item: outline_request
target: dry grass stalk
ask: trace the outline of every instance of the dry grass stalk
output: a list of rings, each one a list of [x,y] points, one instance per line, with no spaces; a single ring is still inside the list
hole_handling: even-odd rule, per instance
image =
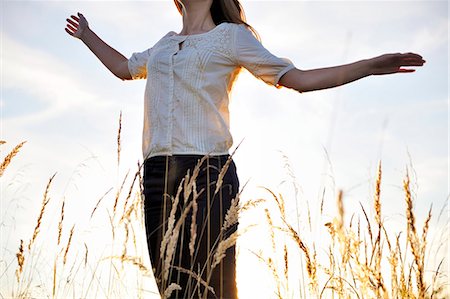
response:
[[[223,183],[223,179],[228,170],[229,166],[233,160],[232,159],[234,155],[240,146],[242,142],[243,141],[241,141],[229,156],[225,164],[222,168],[218,176],[218,177],[214,194],[215,195],[218,193]]]
[[[276,293],[278,299],[283,299],[283,297],[281,291],[281,280],[278,274],[277,268],[272,258],[269,257],[266,263],[271,271],[272,273],[272,275],[276,283],[277,290]]]
[[[230,155],[225,164],[222,168],[218,176],[216,187],[214,193],[215,196],[219,191],[223,183],[223,179],[228,170],[230,163],[231,165],[232,159],[232,155]]]
[[[409,293],[408,288],[405,277],[405,264],[402,258],[402,256],[399,238],[398,237],[396,247],[398,254],[398,259],[400,260],[401,266],[399,267],[400,269],[400,276],[399,274],[400,280],[400,297],[403,298],[407,298]]]
[[[400,234],[398,234],[396,240],[396,246],[395,248],[391,248],[390,244],[389,247],[390,254],[389,259],[389,263],[391,267],[391,292],[392,298],[398,298],[399,296],[399,289],[400,289],[398,280],[397,271],[399,258],[398,255],[397,245],[399,245],[399,242]],[[387,236],[387,232],[386,235],[386,239],[388,239]]]
[[[265,214],[267,222],[269,226],[270,236],[272,247],[272,249],[275,254],[276,250],[275,237],[274,225],[269,211],[267,208],[263,211],[265,211]]]
[[[61,240],[63,226],[64,214],[65,200],[63,200],[61,210],[60,216],[60,220],[58,224],[58,234],[57,245],[59,245]]]
[[[255,207],[262,203],[266,202],[266,200],[264,199],[258,199],[256,200],[251,200],[247,201],[240,207],[239,212],[243,212]],[[241,193],[240,192],[238,195],[239,199],[241,195]]]
[[[376,291],[376,295],[379,299],[381,297],[380,290],[381,286],[383,285],[381,279],[382,279],[381,268],[382,248],[380,244],[381,242],[382,217],[381,214],[381,201],[380,197],[381,191],[381,184],[382,172],[381,161],[379,161],[377,171],[377,176],[375,186],[374,204],[375,216],[376,223],[378,224],[378,234],[376,242],[377,253],[376,258],[376,280],[377,286]]]
[[[74,231],[75,225],[73,225],[70,231],[70,232],[67,244],[65,250],[63,258],[63,265],[65,265],[66,264],[68,252],[70,247]]]
[[[124,178],[120,187],[116,194],[116,195],[113,207],[113,216],[115,217],[117,207],[120,195],[122,191],[126,181],[129,174],[129,171],[128,171]]]
[[[415,216],[413,212],[413,205],[411,192],[410,187],[410,180],[408,172],[407,172],[405,178],[403,182],[403,186],[405,194],[406,208],[407,226],[407,230],[408,240],[411,236],[411,242],[412,240],[415,244],[417,240],[413,239],[417,236],[417,233],[415,223]]]
[[[313,294],[317,294],[318,287],[317,270],[317,266],[315,260],[311,258],[311,256],[309,250],[305,244],[302,240],[297,232],[291,225],[285,222],[286,225],[291,236],[298,246],[304,253],[306,258],[306,267],[308,275],[310,279],[310,287]]]
[[[230,207],[227,211],[226,215],[225,216],[225,220],[223,223],[222,228],[222,232],[226,231],[229,228],[238,222],[240,206],[239,201],[239,195],[240,197],[239,193],[234,199],[232,199]]]
[[[163,297],[164,298],[169,298],[171,296],[172,292],[179,290],[183,290],[182,289],[179,285],[175,283],[171,283],[166,289],[164,292]]]
[[[194,168],[192,175],[189,175],[189,172],[186,174],[184,188],[184,202],[186,203],[189,198],[191,194],[202,166],[204,163],[208,158],[208,156],[203,156],[198,162]]]
[[[143,275],[148,276],[152,275],[152,271],[145,266],[142,260],[142,257],[138,256],[109,256],[101,259],[102,261],[105,260],[109,260],[116,259],[123,263],[126,262],[131,264],[137,267],[143,274]]]
[[[429,227],[430,222],[432,215],[432,206],[431,206],[424,224],[421,241],[420,255],[421,255],[423,262],[425,259],[425,255],[427,242],[427,238]]]
[[[202,279],[199,275],[192,271],[178,266],[173,266],[174,269],[182,273],[188,274],[190,276],[195,280],[197,281],[199,285],[201,285],[207,290],[213,294],[215,295],[215,291],[214,288],[209,285],[206,281]],[[197,291],[199,292],[198,297],[201,298],[201,294],[200,289],[201,288],[197,287]]]
[[[289,292],[289,261],[287,245],[285,243],[284,248],[284,275],[286,294],[290,293]]]
[[[374,207],[375,211],[375,219],[380,228],[381,228],[382,223],[381,214],[381,202],[380,198],[381,190],[381,182],[382,174],[381,161],[379,161],[377,172],[377,177],[375,185]]]
[[[16,254],[18,265],[18,267],[16,271],[16,277],[18,282],[19,282],[21,274],[22,274],[25,260],[24,251],[23,240],[21,239],[20,241],[19,250]]]
[[[241,205],[240,202],[241,192],[237,194],[237,196],[233,199],[232,200],[230,207],[227,211],[226,215],[225,216],[225,220],[222,226],[222,232],[224,232],[229,228],[234,225],[238,223],[239,217],[241,213],[246,211],[257,206],[265,201],[264,199],[250,200]]]
[[[124,203],[123,212],[120,222],[121,222],[128,216],[127,213],[126,214],[129,199],[130,199],[134,189],[134,186],[139,176],[140,171],[138,170],[135,175],[132,182],[128,193],[126,198],[125,199]]]
[[[31,248],[39,233],[42,219],[47,205],[50,200],[48,196],[51,184],[56,174],[55,174],[50,178],[45,190],[42,203],[41,208],[40,214],[39,214],[36,226],[34,230],[33,235],[30,241],[29,240],[28,250],[31,251]]]
[[[373,235],[371,225],[367,214],[362,204],[360,203],[361,208],[365,217],[367,223],[367,227],[370,239],[370,243],[372,246],[373,248]],[[366,241],[365,244],[367,245]],[[367,254],[366,255],[367,257]]]
[[[269,192],[272,196],[276,203],[281,215],[281,218],[286,219],[285,206],[284,198],[283,198],[281,194],[277,196],[276,194],[269,189],[267,188],[262,188],[265,190]]]
[[[127,254],[127,245],[129,238],[129,226],[128,228],[129,223],[127,222],[125,222],[124,227],[125,234],[125,238],[123,244],[122,257],[121,255],[122,260]]]
[[[403,184],[405,195],[406,206],[407,226],[407,236],[414,259],[416,267],[416,276],[417,286],[419,293],[419,298],[424,298],[426,290],[426,287],[424,281],[424,266],[423,255],[421,255],[421,249],[420,240],[418,236],[417,231],[415,224],[415,216],[413,210],[413,205],[411,192],[410,187],[410,181],[408,172],[407,171]]]
[[[263,253],[258,253],[251,251],[259,260],[265,263],[271,272],[273,277],[274,282],[276,283],[276,287],[277,289],[275,293],[278,299],[283,299],[281,291],[281,280],[278,273],[278,270],[272,258],[270,257],[266,259],[260,255]]]
[[[117,137],[117,160],[118,166],[120,165],[120,161],[121,145],[121,139],[122,121],[122,111],[120,111],[119,122],[118,132]]]
[[[167,223],[167,229],[162,240],[160,250],[160,256],[164,256],[166,249],[167,245],[170,241],[171,235],[173,234],[173,230],[175,225],[176,218],[175,220],[176,212],[177,210],[181,192],[183,187],[183,183],[185,180],[184,178],[180,183],[177,192],[176,196],[172,199],[172,204],[171,209]]]
[[[141,203],[142,203],[141,198],[139,193],[136,198],[129,207],[124,213],[121,218],[120,223],[125,222],[123,221],[133,222],[132,217],[133,211],[135,215],[137,219],[138,218],[138,214],[136,214],[140,211]],[[134,243],[136,243],[135,241],[134,239]]]
[[[53,272],[53,283],[52,294],[52,298],[55,298],[56,296],[56,286],[57,282],[56,278],[57,270],[57,263],[58,257],[56,257],[54,261]]]
[[[197,200],[199,196],[196,189],[196,185],[194,185],[193,192],[194,194],[192,202],[193,206],[192,207],[192,212],[190,229],[190,233],[189,250],[191,258],[193,258],[194,253],[195,249],[195,244],[197,236],[197,220],[198,204]]]
[[[4,159],[0,166],[0,177],[2,177],[6,169],[11,162],[15,155],[17,155],[20,150],[20,148],[27,142],[25,141],[20,143],[4,158]],[[0,144],[2,144],[6,143],[3,141],[1,142],[4,142]]]
[[[163,268],[163,281],[167,281],[168,276],[173,257],[175,253],[180,230],[185,221],[185,219],[192,207],[193,203],[192,204],[192,200],[185,208],[182,213],[171,233],[168,237],[167,247],[164,258],[163,263],[164,263]]]
[[[238,231],[234,231],[230,236],[225,239],[222,239],[218,244],[216,249],[214,253],[212,266],[211,267],[211,272],[216,266],[220,264],[220,263],[226,255],[226,250],[230,248],[235,245],[237,240],[239,236]]]
[[[84,267],[88,266],[87,265],[88,257],[88,252],[89,252],[88,247],[85,242],[84,244],[85,248],[84,263]]]
[[[336,228],[338,232],[339,232],[343,231],[345,218],[344,212],[343,195],[343,191],[341,190],[339,190],[337,198],[337,205],[338,211],[337,226]]]
[[[92,210],[90,218],[92,219],[93,216],[95,212],[104,198],[105,198],[107,194],[110,194],[108,193],[114,189],[112,188],[111,188],[106,192],[105,193],[101,198],[100,196],[100,198],[97,202],[93,210]]]

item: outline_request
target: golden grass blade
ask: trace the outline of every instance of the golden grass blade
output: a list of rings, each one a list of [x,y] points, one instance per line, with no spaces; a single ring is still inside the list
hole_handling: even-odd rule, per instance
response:
[[[71,243],[74,231],[75,225],[73,225],[70,231],[70,232],[67,244],[65,248],[65,250],[63,258],[63,263],[65,266],[67,259],[67,257]]]
[[[284,248],[284,274],[286,294],[289,292],[289,261],[287,245],[285,243]]]
[[[167,246],[171,239],[175,225],[176,220],[175,218],[181,193],[185,179],[182,179],[182,180],[179,185],[176,196],[172,199],[172,205],[171,209],[167,223],[167,230],[165,231],[163,239],[161,243],[160,252],[160,256],[163,257],[165,253],[166,249]]]
[[[423,256],[420,251],[421,251],[421,247],[420,240],[418,236],[416,227],[415,222],[415,217],[413,209],[413,204],[410,186],[410,179],[407,171],[403,184],[405,194],[407,223],[407,236],[414,259],[414,262],[416,266],[416,281],[419,294],[418,293],[419,298],[424,298],[426,290],[424,279],[424,269]],[[430,211],[429,217],[431,217],[431,213]]]
[[[171,283],[166,289],[164,292],[163,297],[164,298],[169,298],[171,296],[172,292],[179,290],[183,290],[182,289],[179,285],[175,283]]]
[[[8,166],[11,162],[15,155],[17,155],[21,148],[26,142],[27,141],[23,141],[14,148],[4,159],[1,165],[0,166],[0,177],[3,176],[4,172]],[[4,140],[2,144],[5,143]]]
[[[193,203],[191,221],[190,231],[189,252],[192,259],[194,254],[195,248],[195,244],[197,236],[197,222],[198,204],[197,200],[198,200],[200,194],[203,190],[202,189],[200,193],[197,192],[196,187],[194,184],[193,192],[193,196],[192,203]]]
[[[120,187],[116,194],[115,200],[113,208],[113,217],[115,217],[116,213],[116,211],[120,195],[122,191],[129,174],[129,171],[128,171],[124,178]]]
[[[114,189],[111,187],[98,201],[95,206],[91,213],[90,218],[91,220],[95,212],[98,208],[101,202],[106,196],[108,193]]]
[[[63,227],[64,214],[65,200],[63,200],[61,209],[60,220],[58,224],[58,234],[57,245],[59,245],[61,240],[62,231]]]
[[[227,238],[220,241],[215,251],[211,268],[211,272],[217,265],[221,264],[220,263],[226,255],[226,250],[230,248],[235,245],[239,235],[238,231],[235,231]]]
[[[120,161],[121,147],[121,139],[122,121],[122,111],[120,111],[119,122],[119,124],[117,136],[117,160],[118,166],[120,165]]]
[[[185,219],[187,216],[192,207],[193,203],[191,202],[184,208],[183,212],[177,222],[170,236],[167,236],[168,239],[167,246],[165,254],[163,272],[163,281],[167,281],[172,260],[176,250],[176,246],[178,239],[181,227],[184,223]]]
[[[127,210],[127,208],[129,200],[130,199],[134,189],[134,186],[139,176],[140,171],[137,171],[134,177],[130,187],[126,198],[124,203],[122,215],[120,222],[122,222],[125,218],[131,216],[126,212]]]
[[[87,247],[86,243],[84,243],[85,248],[84,263],[84,267],[88,266],[87,265],[88,257],[88,251],[89,253],[88,249],[88,245]]]
[[[381,182],[382,174],[381,161],[379,161],[377,172],[377,177],[375,187],[374,205],[375,213],[375,219],[380,228],[382,224],[381,213],[381,202],[380,198],[381,190]]]
[[[182,273],[188,274],[189,275],[193,278],[201,285],[210,292],[215,295],[215,290],[204,280],[197,274],[194,272],[190,270],[182,268],[178,266],[173,266],[173,268]],[[201,298],[201,295],[199,295],[199,298]]]
[[[16,271],[16,277],[18,282],[19,282],[21,274],[22,274],[25,260],[24,251],[23,240],[21,239],[20,241],[19,250],[16,255],[18,264],[18,267]]]
[[[343,191],[341,190],[339,190],[337,198],[338,217],[338,223],[337,221],[338,226],[337,228],[338,232],[342,232],[344,227],[345,219],[344,211],[343,196]]]
[[[29,241],[28,250],[31,251],[31,248],[37,237],[39,233],[42,219],[47,205],[50,200],[48,196],[51,184],[53,180],[56,175],[56,173],[50,178],[45,190],[41,207],[41,209],[40,213],[38,217],[37,223],[34,230],[31,240]]]
[[[227,211],[224,222],[223,221],[222,230],[223,232],[238,222],[240,206],[239,201],[239,194],[233,199],[232,199],[230,207]]]

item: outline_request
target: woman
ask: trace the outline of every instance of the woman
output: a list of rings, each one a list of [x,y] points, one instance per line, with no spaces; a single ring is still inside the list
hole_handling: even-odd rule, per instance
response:
[[[372,75],[413,72],[402,67],[422,66],[425,62],[420,55],[411,53],[401,54],[389,54],[340,66],[305,71],[297,69],[289,60],[278,58],[265,49],[255,36],[253,28],[246,23],[242,8],[238,0],[175,0],[176,6],[183,18],[183,27],[180,33],[169,32],[148,50],[134,54],[128,59],[105,43],[89,28],[87,20],[80,14],[67,20],[66,32],[84,42],[89,48],[112,73],[122,80],[147,78],[145,96],[143,140],[145,215],[148,246],[156,280],[161,293],[175,289],[171,296],[175,298],[193,297],[201,293],[202,297],[237,298],[235,282],[235,257],[234,246],[230,247],[217,266],[213,255],[220,242],[236,231],[236,224],[222,229],[226,212],[237,195],[239,187],[235,166],[228,153],[232,143],[229,127],[228,97],[239,70],[243,67],[267,83],[278,87],[282,86],[303,92],[335,87]],[[176,224],[169,219],[175,216],[183,222],[178,235],[174,234]],[[176,249],[171,248],[171,237],[176,237]],[[194,176],[196,184],[188,186],[186,182],[191,181]],[[186,189],[179,193],[178,185]]]

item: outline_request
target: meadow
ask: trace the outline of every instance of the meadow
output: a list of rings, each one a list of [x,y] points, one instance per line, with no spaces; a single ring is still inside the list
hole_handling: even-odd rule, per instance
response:
[[[223,231],[251,213],[260,214],[259,220],[242,225],[237,232],[216,241],[216,245],[210,254],[212,269],[218,265],[229,247],[239,243],[240,239],[258,229],[267,241],[255,245],[251,253],[272,281],[263,292],[270,298],[449,298],[449,286],[447,253],[448,249],[448,205],[430,208],[425,219],[418,219],[414,207],[415,197],[414,170],[411,165],[407,166],[402,181],[404,209],[402,228],[386,224],[382,208],[383,170],[381,160],[374,176],[371,206],[360,205],[358,213],[346,211],[344,191],[336,190],[334,202],[327,202],[324,194],[320,206],[321,216],[325,205],[335,205],[337,213],[331,220],[324,216],[318,223],[312,223],[308,205],[308,217],[302,219],[309,232],[303,231],[298,220],[292,221],[283,195],[263,187],[264,198],[241,198],[241,194],[234,200],[223,225]],[[159,298],[146,249],[143,217],[141,164],[119,179],[116,187],[108,190],[86,209],[86,215],[77,216],[90,218],[88,233],[78,228],[76,221],[67,222],[67,198],[52,194],[52,185],[58,174],[51,176],[43,190],[40,210],[36,219],[29,219],[29,239],[15,240],[17,252],[3,251],[1,263],[2,298]],[[175,247],[186,218],[195,213],[197,195],[203,190],[197,190],[195,182],[201,163],[186,176],[173,202],[184,207],[179,219],[172,210],[163,243],[166,271],[176,267],[172,263]],[[210,288],[201,269],[183,269],[197,282],[197,287],[183,298],[206,298],[205,289]],[[9,170],[8,166],[20,157],[20,150],[27,145],[24,141],[11,149],[2,159],[0,177]],[[242,298],[251,298],[242,290],[258,286],[243,285],[239,271],[243,267],[238,254],[238,288]],[[5,222],[5,217],[2,221],[2,235],[14,234],[14,227]],[[164,298],[181,288],[172,282],[165,286]],[[121,120],[117,137],[117,164],[120,165],[121,143]],[[2,197],[2,210],[14,214],[18,210],[8,209],[8,198]],[[319,244],[307,238],[311,233],[320,234],[323,241]],[[194,250],[196,240],[194,235],[189,241]],[[187,200],[179,203],[181,191]],[[2,150],[10,144],[1,141]],[[48,211],[51,205],[57,213]],[[105,226],[109,234],[101,233]],[[298,186],[292,183],[294,191]],[[432,226],[441,229],[430,230]],[[289,174],[289,164],[285,168]],[[311,227],[321,227],[315,231]],[[225,164],[222,174],[227,170]],[[293,183],[296,178],[291,174]],[[218,189],[221,184],[219,175]]]

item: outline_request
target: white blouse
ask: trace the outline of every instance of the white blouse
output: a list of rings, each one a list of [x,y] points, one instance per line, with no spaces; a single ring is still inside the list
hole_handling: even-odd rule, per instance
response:
[[[230,90],[242,66],[250,71],[253,75],[272,85],[277,86],[279,78],[295,66],[289,60],[276,57],[266,49],[262,45],[245,26],[231,23],[221,23],[208,32],[194,35],[179,35],[174,32],[169,32],[151,48],[143,52],[133,54],[127,63],[133,79],[147,79],[144,102],[143,150],[144,158],[160,155],[181,155],[186,154],[209,155],[220,155],[227,154],[233,142],[230,130],[228,103]]]

